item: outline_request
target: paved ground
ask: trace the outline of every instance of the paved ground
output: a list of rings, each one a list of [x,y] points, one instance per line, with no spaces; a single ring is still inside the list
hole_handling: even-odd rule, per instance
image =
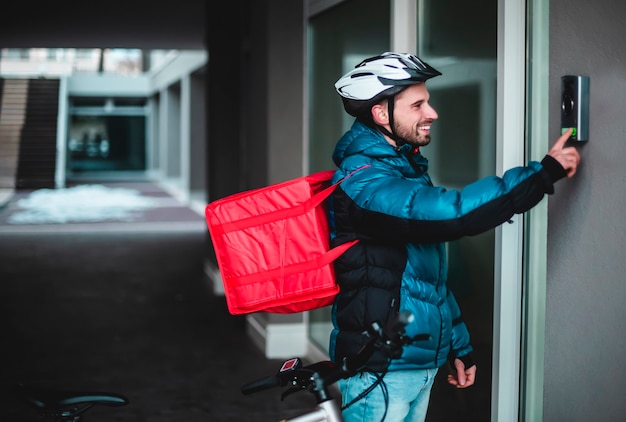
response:
[[[120,409],[96,408],[89,411],[87,421],[152,422],[187,421],[276,421],[296,414],[314,404],[310,397],[301,393],[280,401],[280,389],[243,397],[239,390],[242,383],[276,371],[282,361],[266,359],[245,334],[245,319],[228,314],[222,297],[216,297],[209,291],[203,270],[203,263],[208,240],[202,217],[182,209],[155,210],[146,224],[123,222],[15,227],[5,223],[12,206],[10,201],[0,212],[0,327],[2,342],[0,349],[1,396],[0,421],[35,421],[37,416],[16,402],[5,390],[17,383],[64,389],[119,392],[130,398],[130,405]],[[429,421],[487,421],[489,401],[467,402],[468,398],[440,383],[435,389]]]

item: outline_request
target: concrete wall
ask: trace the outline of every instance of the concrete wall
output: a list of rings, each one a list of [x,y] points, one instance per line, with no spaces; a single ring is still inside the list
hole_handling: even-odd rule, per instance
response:
[[[203,72],[190,75],[190,99],[189,110],[190,144],[188,157],[189,161],[188,166],[188,187],[191,199],[198,201],[203,204],[207,204],[206,191],[206,123],[205,119],[206,113],[205,82],[205,76]]]
[[[250,0],[242,3],[233,2],[216,4],[207,18],[209,58],[207,95],[208,147],[207,184],[209,201],[243,190],[262,186],[302,175],[303,163],[303,130],[304,20],[303,3],[290,0]],[[258,313],[247,317],[249,335],[269,357],[288,357],[305,354],[306,349],[306,329],[302,314],[284,315]],[[207,273],[217,276],[212,250],[208,244]],[[213,280],[213,284],[219,286],[220,280]]]
[[[590,79],[590,141],[578,147],[582,157],[582,164],[574,180],[560,183],[556,194],[549,199],[548,266],[546,313],[544,422],[577,421],[626,421],[626,402],[623,397],[626,390],[626,333],[624,327],[626,319],[626,231],[624,227],[624,211],[626,207],[626,177],[623,163],[626,156],[626,132],[623,115],[626,108],[626,56],[624,46],[626,31],[622,17],[626,15],[626,3],[618,0],[600,0],[593,2],[578,0],[550,0],[550,134],[558,134],[560,130],[560,76],[567,74],[589,75]]]
[[[251,16],[264,16],[253,24],[249,36],[250,49],[248,57],[251,71],[249,75],[250,90],[244,93],[247,122],[246,150],[254,151],[247,162],[250,172],[245,175],[249,186],[258,186],[281,181],[302,175],[303,163],[303,88],[304,62],[303,58],[304,38],[303,2],[283,1],[254,1],[251,5]],[[248,332],[269,358],[283,358],[304,354],[306,350],[306,328],[301,314],[288,315],[262,314],[248,316]]]

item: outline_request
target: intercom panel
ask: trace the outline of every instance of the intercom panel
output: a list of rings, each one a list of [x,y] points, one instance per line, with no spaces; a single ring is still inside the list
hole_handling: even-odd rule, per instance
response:
[[[574,141],[588,141],[589,137],[589,77],[577,75],[566,75],[561,77],[561,134],[570,128],[574,128],[570,139]]]

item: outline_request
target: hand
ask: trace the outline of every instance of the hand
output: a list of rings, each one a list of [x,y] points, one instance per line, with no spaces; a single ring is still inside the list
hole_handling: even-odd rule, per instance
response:
[[[466,369],[464,363],[459,359],[455,359],[454,363],[456,374],[449,374],[447,378],[449,383],[454,386],[458,388],[466,388],[474,384],[477,367],[474,365]]]
[[[580,155],[575,147],[564,147],[565,143],[570,137],[572,133],[572,129],[570,128],[558,138],[555,144],[550,150],[548,154],[557,160],[565,170],[568,178],[570,178],[576,173],[577,167],[580,161]]]

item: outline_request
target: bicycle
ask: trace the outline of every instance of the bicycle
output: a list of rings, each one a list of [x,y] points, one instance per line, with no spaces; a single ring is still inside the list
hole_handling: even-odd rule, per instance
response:
[[[15,396],[37,412],[44,418],[50,418],[56,422],[83,422],[84,413],[91,408],[97,405],[102,405],[112,407],[119,407],[127,405],[130,401],[125,396],[116,393],[102,392],[72,391],[65,391],[29,386],[18,384],[13,391]]]
[[[341,379],[348,378],[365,369],[367,362],[376,350],[385,350],[390,359],[399,357],[402,351],[402,347],[414,340],[404,336],[404,327],[414,319],[413,315],[408,311],[403,311],[398,314],[397,318],[389,323],[384,328],[375,321],[366,332],[368,340],[356,354],[344,357],[340,362],[336,364],[330,361],[322,361],[304,366],[300,358],[294,358],[284,361],[276,375],[265,377],[243,384],[240,391],[245,395],[251,394],[272,388],[291,386],[281,394],[281,400],[294,393],[307,390],[315,397],[316,406],[305,413],[289,419],[285,419],[280,422],[343,422],[341,408],[330,392],[329,387]],[[379,381],[371,386],[356,399],[362,398],[383,381],[380,375]],[[353,403],[348,403],[345,408]]]
[[[291,386],[281,394],[281,400],[294,393],[307,390],[315,397],[316,406],[308,412],[280,422],[343,422],[340,406],[330,392],[330,387],[339,380],[350,377],[365,369],[367,362],[376,350],[384,350],[390,358],[399,357],[403,346],[414,340],[404,336],[404,327],[413,320],[413,316],[409,311],[404,311],[384,327],[375,321],[365,333],[369,339],[357,353],[344,357],[338,365],[330,361],[322,361],[304,366],[300,358],[294,358],[284,361],[276,375],[259,379],[242,385],[241,392],[245,395],[276,387]],[[14,395],[45,418],[49,418],[57,422],[82,422],[86,411],[97,405],[112,407],[122,407],[129,403],[129,399],[120,394],[107,392],[66,391],[18,384],[13,391]],[[362,397],[378,385],[375,383],[359,397]]]

